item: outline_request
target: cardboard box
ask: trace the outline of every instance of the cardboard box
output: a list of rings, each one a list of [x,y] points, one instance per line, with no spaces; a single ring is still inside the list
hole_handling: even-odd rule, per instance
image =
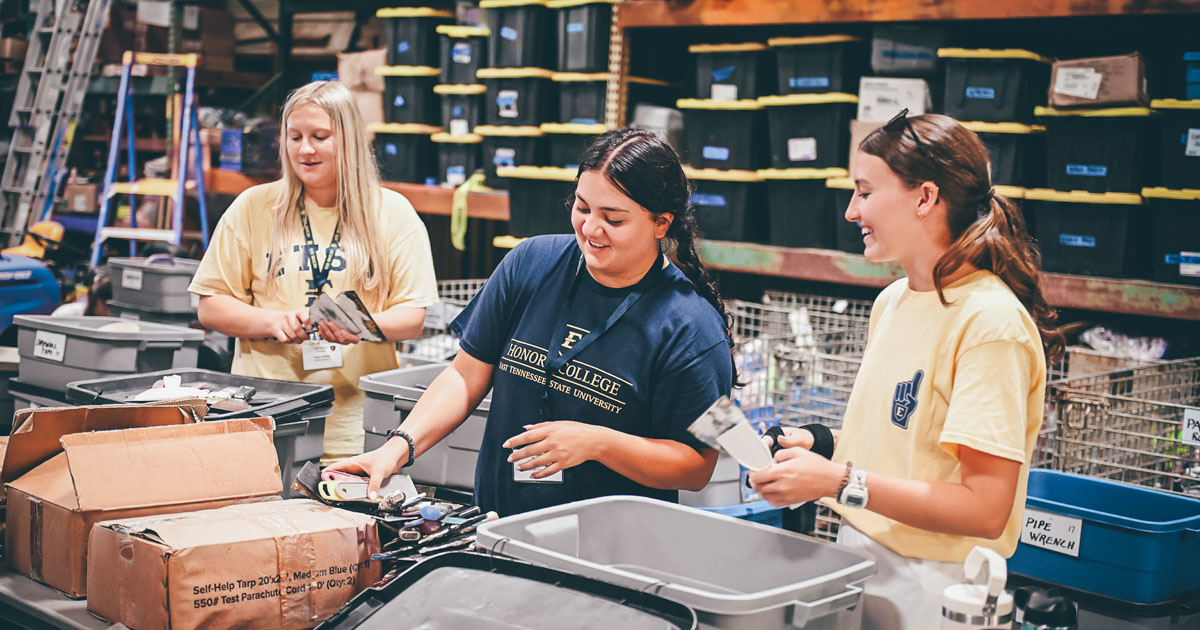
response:
[[[928,84],[924,79],[901,78],[861,77],[860,82],[857,120],[868,122],[886,122],[903,108],[908,108],[910,117],[926,113],[931,107],[931,97]]]
[[[854,165],[859,145],[867,135],[876,129],[883,125],[881,122],[866,122],[853,119],[850,123],[850,139],[849,168],[850,176],[854,178]]]
[[[381,48],[362,52],[338,54],[338,79],[353,91],[382,93],[385,88],[384,77],[375,74],[375,67],[386,66],[386,49]]]
[[[13,37],[0,38],[0,59],[19,61],[23,61],[25,57],[27,48],[27,43],[24,39]]]
[[[364,125],[369,125],[373,123],[380,123],[384,122],[383,100],[383,94],[376,92],[355,91],[353,93],[362,116]]]
[[[86,565],[88,533],[95,522],[117,518],[138,517],[216,507],[250,498],[277,495],[283,490],[272,437],[273,421],[261,419],[199,423],[208,407],[202,401],[184,405],[128,405],[24,410],[18,413],[0,476],[7,487],[6,556],[13,569],[76,598],[86,594]]]
[[[1149,106],[1144,62],[1140,54],[1135,52],[1127,55],[1058,61],[1053,64],[1048,101],[1051,107],[1080,107],[1133,105]]]
[[[84,213],[95,213],[98,209],[98,201],[99,185],[95,183],[69,183],[64,186],[63,193],[67,212]]]
[[[380,579],[381,563],[370,559],[381,548],[373,518],[304,499],[268,501],[189,513],[105,522],[93,528],[89,554],[88,612],[139,630],[187,630],[195,628],[244,628],[289,630],[311,627],[332,615],[353,596]]]

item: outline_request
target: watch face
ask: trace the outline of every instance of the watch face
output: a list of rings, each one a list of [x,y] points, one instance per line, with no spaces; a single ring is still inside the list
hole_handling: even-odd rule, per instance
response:
[[[848,507],[862,509],[865,503],[863,496],[856,494],[852,494],[847,496],[844,504]]]

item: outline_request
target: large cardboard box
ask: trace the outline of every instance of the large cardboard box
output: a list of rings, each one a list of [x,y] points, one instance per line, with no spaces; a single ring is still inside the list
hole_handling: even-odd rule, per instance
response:
[[[310,628],[330,616],[354,596],[380,578],[380,563],[370,558],[380,547],[374,518],[303,499],[246,504],[189,513],[105,522],[94,528],[89,549],[88,612],[138,630],[186,630],[196,628],[253,628],[257,630]]]
[[[1051,107],[1088,107],[1130,105],[1149,106],[1144,61],[1138,52],[1125,55],[1058,61],[1053,64],[1048,101]]]
[[[907,107],[909,117],[926,113],[931,106],[931,97],[928,84],[924,79],[903,78],[861,77],[860,82],[857,120],[868,122],[886,122],[903,109]]]
[[[99,183],[67,183],[63,190],[63,197],[66,203],[66,211],[76,213],[97,213],[98,207]]]
[[[199,423],[208,406],[199,401],[195,404],[150,406],[128,405],[24,410],[18,413],[0,475],[7,488],[6,557],[15,570],[76,598],[86,595],[86,565],[88,533],[96,522],[117,518],[138,517],[222,506],[250,498],[278,495],[283,490],[272,437],[273,421],[260,419]]]

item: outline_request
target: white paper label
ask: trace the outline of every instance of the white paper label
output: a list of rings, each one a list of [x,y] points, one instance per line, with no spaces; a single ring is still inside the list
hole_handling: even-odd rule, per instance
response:
[[[711,87],[711,96],[712,100],[721,101],[734,101],[738,99],[738,89],[737,85],[723,84],[713,84]]]
[[[35,336],[34,347],[34,357],[56,362],[63,362],[65,353],[66,335],[64,334],[45,331],[37,331]]]
[[[1075,557],[1079,556],[1082,523],[1080,519],[1026,508],[1021,538],[1022,543]]]
[[[1184,415],[1182,435],[1182,442],[1191,446],[1200,447],[1200,409],[1184,409]]]
[[[470,133],[470,125],[468,120],[464,119],[452,119],[449,124],[450,135],[466,135]]]
[[[500,118],[517,118],[519,115],[518,103],[519,97],[519,92],[515,90],[500,90],[497,94],[498,113]]]
[[[1200,129],[1189,128],[1185,145],[1185,155],[1191,157],[1200,157]]]
[[[1180,262],[1179,274],[1182,276],[1200,278],[1200,263],[1194,262]],[[1194,261],[1200,258],[1200,252],[1192,252],[1184,251],[1180,253],[1181,255],[1181,260],[1189,260]]]
[[[136,291],[140,291],[143,286],[143,271],[136,269],[125,269],[122,274],[121,281],[122,287]]]
[[[71,197],[71,209],[77,212],[85,212],[89,210],[89,195],[85,194],[77,194]]]
[[[809,137],[807,138],[790,138],[787,143],[789,160],[793,162],[802,162],[813,161],[817,159],[817,142],[816,138]]]
[[[1096,100],[1102,80],[1102,75],[1090,67],[1081,67],[1079,68],[1060,68],[1056,75],[1054,92],[1083,99]]]
[[[136,6],[136,21],[145,24],[162,27],[171,27],[172,2],[165,1],[139,0]]]
[[[324,341],[316,342],[309,341],[302,344],[303,368],[307,371],[342,367],[343,363],[342,356],[342,350],[340,345]]]

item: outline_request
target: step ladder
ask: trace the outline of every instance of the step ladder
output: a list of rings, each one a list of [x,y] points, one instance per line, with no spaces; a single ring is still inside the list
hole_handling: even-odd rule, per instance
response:
[[[195,73],[199,57],[195,54],[165,54],[125,51],[123,58],[123,66],[96,230],[89,266],[95,270],[100,262],[105,241],[110,238],[130,239],[130,256],[134,255],[134,240],[164,241],[179,245],[183,237],[183,222],[187,191],[195,190],[198,200],[201,243],[207,248],[209,239],[204,182],[203,156],[194,91]],[[176,123],[173,130],[176,140],[177,153],[168,178],[137,179],[136,175],[133,94],[130,78],[133,64],[182,67],[186,69],[185,93],[180,104],[174,108]],[[137,226],[137,196],[152,196],[172,200],[171,229],[145,228]],[[119,195],[129,196],[130,200],[130,227],[108,226],[110,209],[114,207],[114,198]],[[128,182],[116,182],[116,175],[123,129],[127,129]]]
[[[99,40],[111,6],[111,0],[33,0],[31,8],[36,14],[9,122],[13,135],[0,186],[0,246],[18,246],[30,223],[49,218],[57,192],[56,185],[63,172],[76,121],[81,110]]]

